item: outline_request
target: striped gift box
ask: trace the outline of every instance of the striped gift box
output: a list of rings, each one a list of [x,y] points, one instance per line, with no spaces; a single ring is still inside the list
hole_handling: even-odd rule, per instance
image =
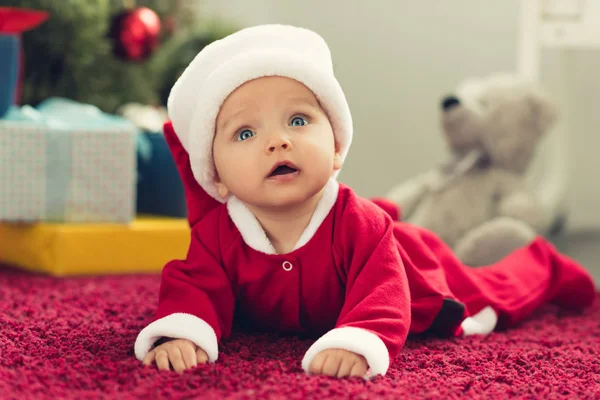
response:
[[[35,109],[24,107],[19,109],[13,108],[5,118],[0,120],[0,220],[31,222],[39,221],[60,222],[110,222],[125,223],[133,221],[135,214],[136,180],[136,128],[126,120],[105,114],[81,104],[60,99],[53,99]]]

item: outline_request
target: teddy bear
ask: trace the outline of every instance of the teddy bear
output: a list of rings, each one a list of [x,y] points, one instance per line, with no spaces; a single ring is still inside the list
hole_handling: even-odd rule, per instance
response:
[[[513,74],[495,74],[487,77],[469,79],[458,86],[454,93],[443,98],[441,102],[441,125],[446,142],[452,156],[449,161],[392,188],[385,197],[399,206],[403,221],[430,229],[453,249],[458,258],[467,265],[474,267],[488,265],[499,260],[510,252],[527,244],[546,229],[542,223],[540,203],[526,181],[526,175],[541,140],[557,120],[558,114],[556,106],[542,89],[530,81]]]

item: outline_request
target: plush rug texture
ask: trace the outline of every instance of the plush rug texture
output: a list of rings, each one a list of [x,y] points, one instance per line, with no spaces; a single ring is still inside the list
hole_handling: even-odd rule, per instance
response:
[[[306,376],[300,368],[300,359],[312,342],[298,338],[259,334],[236,333],[222,347],[217,364],[200,366],[181,375],[143,366],[133,357],[133,345],[137,334],[151,317],[155,306],[159,284],[159,275],[88,277],[60,279],[38,275],[0,266],[0,399],[177,399],[181,398],[226,399],[377,398],[438,399],[442,398],[495,399],[520,398],[600,398],[600,301],[581,315],[569,315],[552,306],[541,308],[526,322],[511,331],[496,332],[488,336],[457,339],[416,338],[410,340],[386,376],[369,381]]]

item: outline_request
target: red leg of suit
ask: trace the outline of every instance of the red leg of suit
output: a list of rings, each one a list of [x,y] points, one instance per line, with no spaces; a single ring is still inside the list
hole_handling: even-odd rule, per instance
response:
[[[596,289],[592,278],[585,268],[572,259],[559,253],[551,243],[540,237],[527,246],[511,253],[505,258],[490,266],[478,268],[467,267],[458,260],[449,247],[433,234],[422,230],[421,236],[439,260],[445,273],[447,284],[454,296],[466,305],[468,314],[474,315],[486,306],[491,306],[499,316],[499,326],[504,327],[516,324],[521,321],[542,304],[552,302],[560,306],[575,309],[581,309],[591,304],[596,299]]]

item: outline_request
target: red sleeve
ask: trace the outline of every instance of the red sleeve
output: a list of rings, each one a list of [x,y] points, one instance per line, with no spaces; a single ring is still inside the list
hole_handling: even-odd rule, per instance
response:
[[[220,203],[205,192],[197,182],[193,175],[188,154],[181,144],[171,122],[164,123],[164,135],[183,183],[187,204],[189,225],[192,227],[201,219]]]
[[[370,201],[350,197],[345,205],[340,219],[336,223],[334,235],[334,249],[346,280],[346,298],[335,328],[320,338],[308,351],[303,364],[306,368],[318,352],[330,348],[342,348],[362,355],[367,359],[372,375],[385,374],[391,361],[397,356],[407,338],[411,323],[410,304],[410,293],[407,278],[394,235],[394,224],[390,217]]]
[[[390,200],[382,197],[374,197],[370,199],[374,203],[387,213],[395,221],[399,221],[402,219],[402,215],[400,207],[397,204]]]
[[[226,274],[219,256],[218,238],[214,233],[216,229],[212,217],[207,217],[193,228],[190,247],[186,259],[170,261],[163,269],[158,306],[154,320],[140,332],[136,341],[135,348],[136,357],[141,361],[157,340],[163,337],[188,339],[206,351],[209,357],[209,361],[214,362],[218,356],[218,344],[222,337],[230,336],[235,301],[230,282]]]

